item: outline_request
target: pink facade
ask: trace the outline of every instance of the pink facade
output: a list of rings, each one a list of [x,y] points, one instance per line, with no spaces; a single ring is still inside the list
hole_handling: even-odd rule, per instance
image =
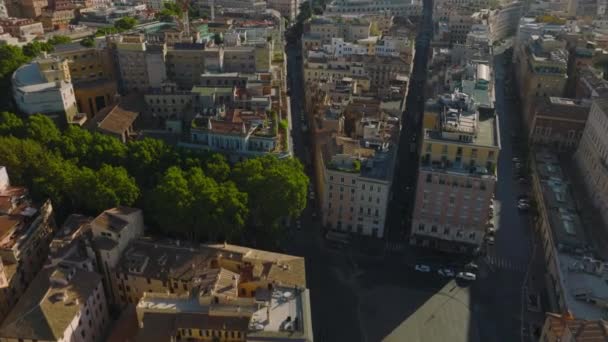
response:
[[[495,177],[491,176],[482,177],[461,173],[435,172],[422,168],[419,174],[411,235],[412,242],[441,249],[465,251],[478,246],[482,243],[489,215],[491,202],[495,187]]]

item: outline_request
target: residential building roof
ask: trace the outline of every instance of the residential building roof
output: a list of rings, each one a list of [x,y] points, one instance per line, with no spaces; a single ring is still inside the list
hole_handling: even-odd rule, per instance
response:
[[[305,287],[306,283],[304,259],[300,257],[258,250],[229,244],[207,245],[190,245],[186,243],[173,243],[169,241],[145,239],[140,239],[131,243],[122,258],[119,267],[125,272],[156,279],[176,279],[184,281],[192,281],[204,274],[210,274],[208,270],[211,260],[220,260],[220,266],[223,259],[251,263],[251,270],[239,275],[244,281],[247,276],[256,279],[268,279],[287,286],[294,286]],[[229,273],[225,270],[214,276],[225,280]]]
[[[105,132],[121,135],[131,127],[139,115],[139,112],[127,109],[123,104],[115,104],[114,105],[108,106],[99,111],[86,125],[91,129],[98,129]]]
[[[590,107],[590,102],[586,101],[586,102],[574,99],[555,97],[543,97],[541,101],[538,102],[536,109],[536,116],[540,116],[560,119],[573,120],[577,120],[581,122],[585,122],[588,116]]]
[[[552,332],[553,336],[560,339],[565,337],[567,331],[574,339],[572,342],[603,342],[608,341],[608,321],[604,320],[593,320],[593,321],[578,319],[564,315],[560,315],[552,313],[547,313],[545,325],[548,325],[548,329]]]
[[[79,269],[63,270],[55,267],[54,269],[43,269],[34,279],[26,291],[1,325],[0,330],[0,336],[6,338],[51,341],[61,340],[67,328],[86,301],[101,282],[101,278],[98,274]]]
[[[538,150],[534,156],[534,166],[539,179],[542,195],[542,201],[539,205],[547,215],[555,249],[555,254],[559,286],[563,291],[563,299],[564,307],[576,317],[590,320],[599,319],[605,316],[605,309],[600,305],[608,300],[608,268],[605,262],[588,256],[590,253],[588,241],[583,228],[581,220],[569,189],[569,182],[563,178],[560,163],[556,155],[546,150]]]

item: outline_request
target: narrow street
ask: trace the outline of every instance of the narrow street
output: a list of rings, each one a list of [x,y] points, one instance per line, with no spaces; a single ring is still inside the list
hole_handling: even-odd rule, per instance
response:
[[[394,199],[389,210],[387,244],[400,244],[398,251],[387,251],[381,256],[367,256],[351,247],[339,250],[328,248],[323,240],[319,221],[313,217],[311,203],[301,217],[301,230],[292,227],[283,247],[285,252],[306,257],[308,286],[311,290],[312,316],[316,341],[382,341],[412,319],[433,319],[425,309],[426,303],[452,295],[458,311],[440,327],[445,336],[454,336],[454,340],[511,342],[521,340],[522,288],[530,253],[530,230],[527,216],[520,214],[516,207],[516,197],[522,190],[513,178],[513,147],[511,135],[515,123],[514,116],[517,112],[505,98],[503,60],[501,55],[496,58],[496,105],[500,120],[501,150],[498,171],[499,178],[495,199],[497,235],[496,245],[489,249],[487,255],[476,261],[480,267],[478,280],[469,286],[457,286],[454,280],[437,276],[436,269],[449,265],[458,270],[464,262],[457,257],[411,247],[407,244],[407,221],[404,214],[412,200],[416,171],[417,154],[409,152],[411,142],[417,143],[420,119],[424,104],[421,84],[425,79],[428,50],[432,29],[422,30],[417,40],[417,49],[412,79],[407,101],[409,107],[404,115],[404,126],[400,143],[400,159],[393,187]],[[311,145],[309,136],[302,132],[302,113],[304,94],[299,47],[291,45],[287,50],[291,97],[292,133],[295,156],[304,162]],[[420,262],[430,265],[434,271],[425,274],[414,271],[414,265]],[[432,7],[432,0],[425,0],[425,15],[432,16],[427,7]],[[308,168],[309,177],[314,176]]]

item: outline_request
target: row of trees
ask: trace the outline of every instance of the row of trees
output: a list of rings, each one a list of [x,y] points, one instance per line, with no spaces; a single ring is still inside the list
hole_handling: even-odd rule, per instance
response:
[[[157,139],[145,139],[122,144],[118,139],[72,126],[61,132],[47,116],[34,115],[24,120],[11,113],[3,112],[0,116],[0,164],[7,167],[13,183],[29,186],[35,199],[51,198],[61,219],[74,211],[94,216],[103,210],[118,205],[137,206],[143,208],[149,225],[166,234],[197,239],[232,239],[249,233],[273,235],[277,232],[280,218],[298,216],[306,205],[307,178],[300,163],[295,159],[280,160],[272,156],[246,160],[231,167],[222,155],[177,149]]]

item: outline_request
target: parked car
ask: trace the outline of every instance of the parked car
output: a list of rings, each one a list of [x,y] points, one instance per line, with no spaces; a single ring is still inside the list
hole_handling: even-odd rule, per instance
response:
[[[492,227],[490,227],[487,229],[487,233],[491,235],[494,235],[496,233],[496,229]]]
[[[465,269],[469,271],[476,271],[478,270],[478,266],[475,263],[471,262],[465,265]]]
[[[415,266],[415,270],[419,272],[422,272],[427,273],[431,271],[430,267],[426,265],[422,264],[416,264]]]
[[[452,269],[440,269],[438,270],[438,274],[444,277],[454,277],[455,275],[454,271],[450,270]]]
[[[460,279],[471,281],[472,281],[476,280],[476,276],[474,273],[468,272],[459,272],[456,277]]]
[[[512,161],[515,163],[517,163],[521,162],[520,158],[516,157],[513,157]]]

